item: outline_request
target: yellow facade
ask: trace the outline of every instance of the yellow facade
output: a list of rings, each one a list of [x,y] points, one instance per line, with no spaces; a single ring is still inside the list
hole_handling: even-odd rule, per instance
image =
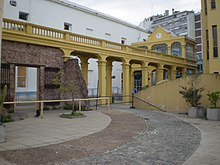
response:
[[[202,8],[202,27],[203,45],[204,73],[216,73],[220,74],[220,25],[220,0],[201,0]]]
[[[158,26],[148,38],[146,41],[142,42],[133,43],[132,46],[144,49],[148,51],[149,52],[156,52],[162,55],[172,57],[176,59],[183,58],[188,60],[195,61],[195,54],[196,50],[195,48],[196,44],[195,41],[189,38],[182,36],[178,36],[172,32],[168,31],[160,26]],[[147,86],[151,86],[153,77],[152,78],[152,73],[155,72],[156,74],[156,82],[158,83],[166,79],[172,80],[176,79],[176,77],[177,71],[181,76],[185,76],[187,71],[191,70],[192,74],[196,72],[196,68],[188,66],[187,68],[183,68],[177,65],[169,65],[168,63],[164,62],[155,63],[152,61],[146,61],[144,65],[143,63],[141,67],[142,73],[142,87]],[[133,67],[134,72],[138,70],[138,66],[135,67],[137,68]],[[146,73],[146,72],[150,74],[146,74]]]
[[[168,112],[185,113],[190,105],[186,103],[185,99],[179,93],[180,89],[181,91],[181,86],[188,86],[188,77],[186,78],[180,78],[173,81],[170,81],[164,82],[158,85],[156,85],[141,91],[136,94],[135,95],[136,98],[140,98],[142,100],[136,99],[134,99],[134,105],[136,108],[149,109],[155,109],[155,108],[144,102],[146,102],[150,103]],[[201,102],[201,106],[206,107],[210,107],[211,105],[207,95],[209,90],[210,91],[220,91],[220,75],[208,74],[201,74],[196,78],[197,84],[196,84],[198,88],[200,87],[204,87],[205,89],[202,93],[202,97],[200,101]],[[220,106],[219,102],[217,106]]]
[[[145,41],[132,44],[132,45],[136,47],[143,48],[150,50],[153,50],[164,54],[171,55],[176,57],[180,57],[185,58],[189,60],[195,60],[195,45],[196,45],[195,41],[187,37],[182,36],[178,36],[175,34],[167,30],[160,26],[158,26],[151,35],[149,35],[148,39]],[[166,50],[162,50],[162,52],[159,50],[154,49],[156,45],[160,45],[161,46],[166,45]],[[192,46],[192,53],[190,54],[186,51],[188,51],[187,46],[190,45]],[[177,45],[180,46],[178,50],[176,49],[178,48]]]
[[[157,75],[157,82],[164,80],[164,73],[167,69],[169,71],[170,79],[175,79],[176,72],[179,68],[184,76],[186,69],[196,70],[196,63],[194,53],[190,59],[185,54],[184,44],[183,44],[183,55],[178,57],[170,54],[165,54],[140,48],[137,48],[136,44],[141,44],[137,43],[133,46],[125,45],[104,40],[81,35],[46,27],[28,23],[6,19],[4,19],[2,24],[3,28],[3,40],[28,43],[59,48],[63,51],[63,56],[64,60],[68,59],[72,55],[78,56],[81,60],[81,71],[86,83],[88,83],[88,62],[89,58],[97,58],[98,60],[99,97],[112,95],[111,91],[112,87],[111,79],[112,75],[112,62],[117,61],[122,62],[123,78],[123,98],[123,102],[129,102],[133,87],[132,71],[137,64],[142,71],[143,76],[142,81],[143,87],[151,84],[150,80],[153,69]],[[185,43],[188,41],[193,44],[194,42],[183,37],[183,38],[176,38],[176,40],[181,39],[181,43]],[[170,36],[164,32],[160,27],[159,29],[164,35]],[[154,34],[158,34],[157,30]]]

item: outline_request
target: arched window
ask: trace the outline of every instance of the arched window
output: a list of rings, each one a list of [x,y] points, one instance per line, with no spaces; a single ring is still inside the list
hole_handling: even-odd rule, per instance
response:
[[[167,44],[156,44],[158,45],[153,45],[152,48],[152,50],[158,52],[162,53],[167,54],[168,52]]]
[[[194,53],[194,46],[191,44],[187,43],[186,46],[186,59],[193,60],[195,60]]]
[[[174,42],[173,44],[172,42],[171,48],[171,52],[172,50],[171,54],[177,56],[181,56],[182,54],[181,43],[179,42]]]

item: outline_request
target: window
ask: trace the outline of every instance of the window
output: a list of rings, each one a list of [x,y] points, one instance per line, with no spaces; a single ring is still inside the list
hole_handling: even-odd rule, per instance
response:
[[[152,48],[152,50],[158,52],[162,53],[167,54],[168,52],[167,44],[156,44],[158,45],[153,45]]]
[[[201,36],[201,30],[196,30],[195,32],[196,36]]]
[[[213,25],[212,28],[213,44],[213,57],[218,57],[218,47],[217,32],[217,26],[215,25]]]
[[[179,42],[174,42],[173,44],[172,42],[171,49],[172,55],[181,56],[182,54],[181,43]]]
[[[205,15],[207,15],[207,0],[204,0],[205,11]]]
[[[201,23],[199,22],[197,23],[195,23],[195,27],[196,29],[201,28]]]
[[[122,37],[121,40],[121,44],[125,44],[126,38]]]
[[[194,55],[194,46],[191,44],[187,43],[186,46],[186,59],[193,60],[195,60]]]
[[[206,44],[207,50],[206,51],[207,55],[207,59],[209,59],[209,39],[208,30],[206,30]]]
[[[211,0],[211,9],[216,9],[216,4],[215,0]]]
[[[202,51],[202,47],[203,46],[199,45],[197,47],[197,52],[198,52]]]
[[[19,12],[19,19],[26,20],[27,22],[28,19],[28,15],[30,14],[23,12]]]
[[[10,5],[13,6],[17,6],[17,2],[14,0],[10,0]]]
[[[201,37],[197,37],[199,38],[196,38],[196,42],[197,44],[201,44]]]
[[[201,20],[200,15],[196,15],[195,17],[195,21],[200,21]]]
[[[72,25],[69,23],[64,22],[64,30],[66,30],[71,31],[72,29]]]
[[[140,71],[135,71],[134,74],[134,84],[135,92],[138,91],[140,91],[142,88],[142,72]]]
[[[17,69],[17,87],[26,87],[26,67],[22,66],[18,66]]]

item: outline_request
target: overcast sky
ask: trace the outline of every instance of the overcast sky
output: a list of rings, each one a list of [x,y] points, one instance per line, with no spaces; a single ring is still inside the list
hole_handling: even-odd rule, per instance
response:
[[[180,11],[188,10],[197,12],[201,10],[201,0],[68,0],[78,4],[97,10],[104,13],[118,18],[131,23],[138,25],[141,21],[150,16],[158,14],[164,14],[164,13],[166,9],[170,11],[171,14],[172,8],[173,8]]]

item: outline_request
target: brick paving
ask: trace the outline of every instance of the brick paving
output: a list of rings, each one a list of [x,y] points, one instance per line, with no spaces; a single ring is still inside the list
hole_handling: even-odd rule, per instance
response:
[[[116,112],[111,111],[105,112],[107,111],[101,111],[111,117],[112,121],[105,129],[97,133],[92,134],[81,138],[72,140],[58,144],[52,145],[33,148],[13,150],[9,151],[4,151],[0,152],[0,158],[11,163],[15,163],[21,165],[29,165],[52,164],[61,164],[66,161],[71,160],[76,160],[81,158],[88,157],[99,154],[106,151],[111,150],[119,146],[127,143],[131,141],[135,137],[141,133],[145,129],[145,125],[142,119],[137,117],[130,113]]]

